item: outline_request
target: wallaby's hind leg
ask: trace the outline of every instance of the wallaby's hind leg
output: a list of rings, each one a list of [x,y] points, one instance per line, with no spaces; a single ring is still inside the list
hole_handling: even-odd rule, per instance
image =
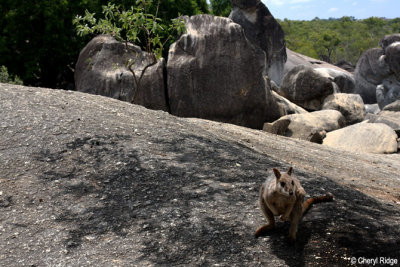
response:
[[[289,239],[290,242],[294,242],[296,240],[296,236],[299,222],[301,221],[302,217],[302,201],[297,201],[294,206],[291,215],[290,220]]]
[[[269,230],[274,228],[275,226],[275,221],[274,217],[272,213],[268,208],[264,213],[266,216],[268,220],[268,224],[263,225],[258,228],[255,233],[255,237],[258,238],[258,237],[266,234]]]
[[[261,188],[260,192],[259,203],[261,209],[263,213],[267,219],[268,220],[268,224],[263,225],[258,228],[255,233],[255,237],[257,238],[262,235],[263,235],[269,230],[275,227],[275,219],[273,214],[268,208],[263,198],[264,184]]]

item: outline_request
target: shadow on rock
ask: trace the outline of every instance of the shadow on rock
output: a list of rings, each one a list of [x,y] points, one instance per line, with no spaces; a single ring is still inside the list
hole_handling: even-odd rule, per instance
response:
[[[384,205],[360,192],[342,186],[322,177],[313,177],[309,174],[299,173],[300,177],[312,178],[301,182],[310,195],[318,195],[326,193],[321,188],[333,193],[335,197],[334,202],[313,205],[309,211],[305,214],[300,224],[296,241],[294,245],[289,245],[287,238],[289,227],[289,223],[278,223],[274,231],[268,234],[268,240],[262,240],[269,243],[273,252],[289,266],[324,266],[338,265],[342,266],[351,265],[350,257],[358,257],[371,258],[382,257],[399,258],[400,242],[398,238],[400,232],[397,225],[393,225],[393,218],[399,218],[399,212],[389,206]],[[393,215],[392,219],[388,218]]]
[[[125,136],[119,135],[82,137],[67,143],[62,151],[43,150],[35,159],[44,163],[42,178],[44,183],[54,183],[57,187],[56,221],[64,226],[70,235],[64,242],[69,251],[73,252],[90,238],[101,239],[110,234],[123,238],[133,238],[131,243],[138,243],[138,260],[154,264],[184,264],[207,265],[216,263],[234,265],[246,265],[252,263],[267,264],[278,259],[290,266],[300,266],[314,262],[321,263],[350,264],[346,257],[359,256],[369,257],[373,255],[395,257],[399,250],[399,225],[391,225],[390,215],[399,216],[398,212],[356,191],[339,185],[323,177],[318,177],[296,170],[294,171],[309,195],[318,195],[330,190],[335,196],[335,202],[315,205],[304,218],[299,228],[298,239],[294,246],[289,246],[285,239],[288,232],[288,224],[281,223],[265,238],[255,239],[253,235],[256,228],[264,222],[257,204],[259,187],[268,174],[266,170],[275,167],[283,169],[287,166],[238,143],[232,143],[179,132],[172,138],[145,138],[141,135]]]

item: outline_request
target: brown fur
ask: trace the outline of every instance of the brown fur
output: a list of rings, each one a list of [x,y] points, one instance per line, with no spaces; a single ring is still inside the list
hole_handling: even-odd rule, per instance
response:
[[[275,216],[280,216],[281,220],[286,221],[290,221],[289,238],[290,241],[295,242],[298,225],[304,214],[310,207],[313,204],[328,201],[332,201],[333,195],[329,193],[327,195],[311,198],[304,202],[304,198],[306,193],[297,178],[291,176],[292,172],[292,167],[285,173],[280,173],[278,169],[273,168],[274,175],[269,176],[260,189],[260,193],[259,202],[261,210],[267,219],[268,223],[258,228],[255,234],[255,238],[264,234],[275,226]]]
[[[303,203],[302,211],[303,209],[303,215],[307,212],[310,207],[314,204],[325,202],[328,202],[333,201],[333,194],[329,193],[326,194],[326,195],[314,197],[307,199],[308,200]]]

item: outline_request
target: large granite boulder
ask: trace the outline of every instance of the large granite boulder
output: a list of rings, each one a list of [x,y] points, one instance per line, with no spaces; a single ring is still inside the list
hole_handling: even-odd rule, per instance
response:
[[[387,47],[396,42],[400,42],[400,33],[395,33],[397,34],[390,34],[385,36],[380,40],[379,45],[384,51]]]
[[[386,105],[387,105],[399,99],[400,99],[400,34],[392,34],[384,37],[380,42],[380,44],[383,50],[383,54],[380,58],[380,61],[388,67],[390,71],[390,75],[389,75],[382,80],[381,84],[377,86],[376,95],[378,104],[382,110]]]
[[[385,124],[379,123],[359,123],[354,125],[328,133],[325,139],[323,140],[323,144],[329,146],[355,152],[378,153],[382,154],[387,153],[396,153],[398,149],[397,136],[396,132],[390,127]]]
[[[342,59],[343,60],[340,60],[336,63],[334,65],[340,68],[345,70],[350,73],[354,73],[355,67],[356,66],[351,63],[347,61]]]
[[[398,100],[397,100],[385,106],[383,110],[386,111],[391,111],[400,112],[400,99]]]
[[[368,50],[362,54],[357,64],[355,72],[356,86],[356,93],[359,93],[362,97],[365,103],[369,104],[374,103],[378,103],[381,109],[386,105],[391,103],[397,100],[400,93],[400,34],[393,34],[385,36],[379,43],[380,48],[373,48]]]
[[[283,75],[284,65],[287,59],[284,36],[284,33],[279,23],[277,22],[268,9],[260,0],[231,0],[232,10],[229,18],[242,26],[248,39],[254,44],[260,47],[266,54],[266,68],[263,73],[278,85],[280,85]]]
[[[382,110],[380,109],[378,104],[364,104],[365,109],[365,113],[368,114],[377,114]]]
[[[317,68],[321,67],[325,68],[329,68],[333,66],[333,68],[339,68],[326,62],[303,55],[299,53],[293,51],[287,48],[286,50],[287,56],[287,60],[284,67],[284,72],[285,74],[295,67],[299,65],[304,65],[313,68]]]
[[[347,125],[344,117],[339,111],[333,110],[323,110],[309,113],[287,115],[272,123],[268,123],[264,124],[263,130],[272,133],[294,138],[301,139],[317,143],[321,143],[327,132],[337,130]]]
[[[280,90],[278,93],[292,102],[308,110],[315,111],[320,109],[324,100],[327,96],[337,92],[337,86],[332,80],[321,74],[311,67],[303,65],[298,65],[293,68],[284,76]]]
[[[291,102],[274,91],[272,91],[272,95],[276,102],[279,114],[279,117],[292,114],[299,114],[308,113],[306,110],[295,104]]]
[[[146,66],[151,63],[149,55],[138,47],[129,43],[126,45],[116,40],[112,37],[108,35],[99,35],[89,42],[80,53],[75,71],[75,85],[77,91],[106,96],[144,106],[148,108],[167,111],[167,99],[165,93],[164,71],[165,67],[165,60],[162,59],[152,66],[146,69],[140,83],[139,89],[136,88],[132,74],[126,66],[129,59],[135,59],[136,63],[132,66],[137,77],[139,77]]]
[[[169,58],[167,65],[168,79],[168,90],[170,102],[171,114],[183,117],[195,117],[218,121],[226,122],[248,127],[261,129],[265,121],[272,121],[277,119],[276,106],[263,74],[265,67],[265,53],[258,47],[253,45],[247,38],[242,27],[228,18],[216,17],[209,15],[198,15],[185,19],[188,32],[170,47]]]
[[[365,113],[365,109],[363,101],[359,94],[349,94],[340,93],[334,94],[329,96],[325,99],[321,109],[330,109],[340,111],[346,120],[346,125],[350,125],[364,120]]]
[[[287,60],[284,67],[284,75],[298,65],[302,65],[310,67],[316,70],[326,77],[330,79],[336,83],[338,87],[340,92],[345,93],[354,93],[355,84],[354,75],[346,70],[339,67],[320,60],[315,59],[287,49]]]
[[[392,73],[396,76],[399,81],[400,79],[400,41],[396,41],[398,42],[394,42],[385,48],[384,53],[383,59],[390,69]]]
[[[377,102],[380,108],[381,109],[382,109],[389,104],[393,103],[394,102],[399,99],[400,99],[400,80],[399,80],[394,76],[396,75],[390,75],[390,76],[384,79],[381,84],[376,87],[376,96]]]
[[[355,93],[360,94],[365,104],[370,104],[377,103],[376,94],[376,89],[378,85],[382,83],[383,79],[390,75],[390,70],[388,66],[383,62],[381,57],[383,56],[384,52],[381,48],[373,48],[364,52],[359,59],[357,63],[354,75],[355,81]]]
[[[369,114],[365,117],[369,123],[382,123],[387,125],[396,131],[400,130],[400,112],[393,111],[389,111],[383,110],[385,111],[382,111],[378,114]]]
[[[355,81],[353,75],[343,70],[339,70],[335,68],[325,68],[319,67],[321,68],[315,68],[315,70],[323,76],[329,79],[335,83],[337,85],[339,92],[344,93],[348,93],[350,94],[354,92],[355,86]]]

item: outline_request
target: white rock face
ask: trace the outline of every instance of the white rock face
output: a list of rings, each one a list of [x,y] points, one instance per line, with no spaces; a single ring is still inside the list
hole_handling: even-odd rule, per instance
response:
[[[339,111],[333,110],[323,110],[314,112],[298,114],[294,114],[281,117],[280,119],[272,123],[268,123],[264,124],[264,131],[286,136],[318,143],[322,143],[322,139],[325,137],[326,132],[334,131],[343,127],[346,125],[344,116]]]
[[[325,145],[353,152],[361,152],[383,154],[396,153],[398,150],[397,134],[393,129],[385,124],[379,123],[359,123],[348,127],[328,133],[326,137],[323,141],[323,145]]]
[[[350,94],[340,93],[338,94],[334,94],[329,96],[325,99],[323,104],[322,109],[331,109],[340,111],[346,119],[347,126],[364,120],[365,113],[365,109],[363,101],[360,95],[356,94]]]

